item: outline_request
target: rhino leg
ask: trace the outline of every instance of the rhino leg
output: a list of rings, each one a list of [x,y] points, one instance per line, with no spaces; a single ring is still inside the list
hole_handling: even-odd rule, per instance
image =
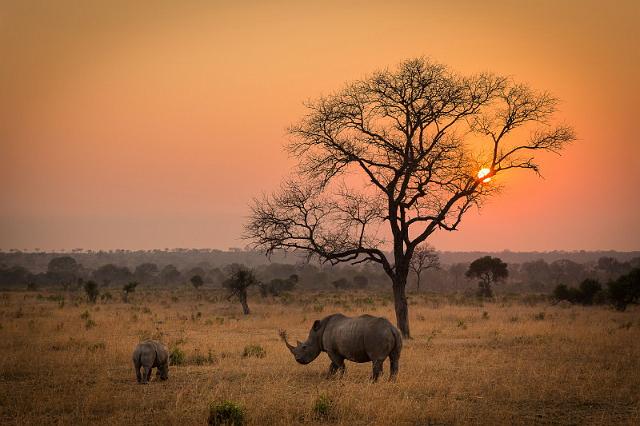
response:
[[[142,375],[142,379],[140,383],[143,384],[147,384],[149,380],[151,373],[151,368],[149,367],[144,366],[143,368]]]
[[[134,367],[136,375],[137,382],[140,383],[142,380],[142,376],[140,370],[141,366],[139,363],[135,362],[134,363]]]
[[[328,353],[331,360],[331,362],[327,376],[328,378],[334,376],[337,371],[340,371],[340,377],[344,376],[345,369],[344,358],[332,353]]]
[[[390,356],[390,374],[389,381],[393,380],[397,377],[399,366],[399,356]]]
[[[371,380],[375,382],[376,381],[377,381],[383,370],[383,364],[384,360],[374,360],[373,362],[372,360],[373,366],[373,368]]]
[[[151,380],[152,372],[153,368],[151,366],[149,369],[148,367],[147,377],[146,375],[146,380],[149,381]]]

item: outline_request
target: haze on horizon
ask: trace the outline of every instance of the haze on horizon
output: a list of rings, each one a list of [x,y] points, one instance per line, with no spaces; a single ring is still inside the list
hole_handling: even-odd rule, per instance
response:
[[[157,2],[99,1],[83,5],[73,1],[49,3],[26,0],[0,3],[0,118],[0,249],[213,247],[221,249],[245,246],[240,238],[251,198],[274,190],[295,163],[283,150],[286,127],[303,116],[303,101],[339,89],[344,83],[412,57],[427,56],[465,74],[488,70],[551,92],[563,101],[557,116],[574,126],[579,138],[559,156],[546,156],[541,160],[543,180],[530,173],[511,173],[504,193],[465,217],[458,232],[437,234],[429,241],[439,249],[452,251],[640,249],[640,196],[640,147],[635,126],[640,110],[640,54],[635,27],[640,20],[640,3],[622,0],[613,6],[597,1],[552,2],[462,1],[453,3],[405,1],[392,5],[382,2],[326,2],[316,5],[293,2]]]

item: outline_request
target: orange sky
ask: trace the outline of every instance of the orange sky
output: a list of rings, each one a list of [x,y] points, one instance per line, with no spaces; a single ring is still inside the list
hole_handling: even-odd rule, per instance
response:
[[[246,244],[239,239],[251,197],[274,190],[293,163],[282,149],[286,127],[303,115],[302,101],[341,87],[344,83],[406,58],[427,55],[465,74],[487,70],[511,76],[534,87],[548,90],[563,100],[559,117],[575,126],[579,139],[559,157],[549,156],[543,163],[544,180],[524,173],[510,175],[504,195],[491,201],[480,213],[470,211],[458,232],[437,235],[430,241],[442,250],[640,249],[640,144],[635,127],[640,111],[640,51],[637,44],[640,1],[352,2],[311,2],[99,1],[13,1],[0,2],[0,236],[1,249],[228,247]]]

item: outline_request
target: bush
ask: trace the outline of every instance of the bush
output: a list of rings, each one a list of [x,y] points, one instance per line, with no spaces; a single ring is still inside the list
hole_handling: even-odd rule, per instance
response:
[[[558,302],[563,301],[567,301],[571,303],[577,303],[585,305],[592,305],[598,293],[602,291],[602,286],[597,280],[591,279],[585,279],[582,283],[581,281],[579,288],[572,287],[568,287],[565,285],[559,285],[554,289],[553,296]]]
[[[333,415],[335,404],[333,400],[324,394],[320,394],[316,400],[312,408],[313,414],[314,419],[318,421],[325,421],[330,420]]]
[[[231,401],[223,401],[218,403],[212,403],[209,408],[209,412],[208,425],[242,426],[245,422],[245,410],[238,404]]]
[[[586,279],[580,283],[579,290],[581,294],[581,303],[587,305],[592,305],[594,302],[594,296],[602,290],[602,286],[597,280],[591,279]]]
[[[611,302],[617,310],[624,311],[629,304],[637,303],[640,302],[640,268],[634,268],[632,271],[625,275],[621,276],[616,280],[608,283],[608,293]]]
[[[210,349],[209,351],[208,349],[208,353],[206,356],[197,352],[190,358],[189,362],[190,364],[199,365],[210,365],[215,363],[216,362],[216,358]]]
[[[243,353],[243,357],[249,357],[264,358],[266,355],[266,351],[259,345],[250,345],[245,347]]]
[[[85,291],[90,302],[91,303],[95,303],[97,298],[99,294],[98,286],[96,282],[95,282],[91,280],[86,282],[83,285]]]
[[[186,357],[185,353],[179,348],[175,347],[171,350],[170,355],[170,364],[173,365],[182,365],[185,363]]]

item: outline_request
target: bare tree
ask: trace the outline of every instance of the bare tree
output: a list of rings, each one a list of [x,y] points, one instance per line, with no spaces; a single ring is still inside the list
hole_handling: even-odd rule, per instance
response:
[[[395,70],[384,70],[349,84],[343,90],[307,103],[307,115],[289,130],[293,138],[287,149],[300,161],[293,177],[286,180],[275,194],[254,200],[244,236],[269,255],[275,250],[297,250],[334,264],[342,262],[377,262],[392,280],[397,323],[404,336],[410,337],[407,300],[405,290],[411,260],[417,247],[438,230],[457,230],[464,213],[498,191],[497,177],[508,170],[527,169],[539,172],[533,154],[542,151],[559,152],[566,143],[574,140],[574,131],[568,126],[550,124],[558,101],[546,93],[538,93],[509,79],[487,73],[469,76],[458,75],[443,65],[422,58],[403,61]]]
[[[426,243],[415,248],[414,252],[409,264],[410,269],[415,273],[416,277],[417,290],[420,290],[421,276],[422,272],[428,269],[440,267],[439,258],[438,254],[432,246]]]
[[[260,284],[256,278],[252,270],[248,269],[241,265],[233,264],[229,266],[230,276],[224,281],[222,285],[228,292],[227,300],[236,297],[240,302],[242,306],[244,315],[250,314],[250,310],[247,301],[247,291],[249,287]]]

